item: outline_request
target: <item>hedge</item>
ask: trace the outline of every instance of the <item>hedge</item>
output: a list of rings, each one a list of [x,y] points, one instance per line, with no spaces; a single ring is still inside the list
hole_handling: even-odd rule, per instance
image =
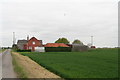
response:
[[[71,47],[45,47],[45,51],[48,52],[71,52]]]
[[[22,50],[18,49],[17,52],[31,52],[31,50]]]

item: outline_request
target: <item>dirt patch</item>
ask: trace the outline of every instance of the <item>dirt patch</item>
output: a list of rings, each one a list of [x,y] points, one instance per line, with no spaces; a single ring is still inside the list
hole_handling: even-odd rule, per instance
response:
[[[26,56],[20,55],[19,53],[13,52],[11,53],[16,56],[16,60],[18,63],[23,69],[26,73],[28,78],[60,78],[60,77],[47,70],[32,60],[28,57]]]

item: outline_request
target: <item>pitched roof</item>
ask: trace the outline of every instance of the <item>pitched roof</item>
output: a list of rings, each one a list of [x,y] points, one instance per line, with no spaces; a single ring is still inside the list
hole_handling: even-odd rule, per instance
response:
[[[27,40],[19,40],[18,39],[17,44],[22,44],[22,45],[27,43],[29,41]],[[37,39],[34,37],[33,37],[30,39],[28,40],[35,39],[37,40]],[[38,40],[39,42],[42,44],[42,40]]]
[[[27,40],[18,40],[17,44],[20,44],[18,43],[23,44],[27,43]]]
[[[39,40],[37,38],[33,37],[28,40],[34,39]]]
[[[63,43],[47,43],[47,44],[43,46],[45,47],[69,47],[69,46]]]
[[[29,42],[31,39],[36,39],[37,40],[42,44],[42,40],[38,40],[38,39],[34,37],[33,36],[30,40],[29,38]]]

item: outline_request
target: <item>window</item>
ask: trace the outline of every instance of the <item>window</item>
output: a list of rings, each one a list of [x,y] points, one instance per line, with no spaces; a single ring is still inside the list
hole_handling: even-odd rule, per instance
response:
[[[35,44],[34,40],[32,43],[33,44]]]

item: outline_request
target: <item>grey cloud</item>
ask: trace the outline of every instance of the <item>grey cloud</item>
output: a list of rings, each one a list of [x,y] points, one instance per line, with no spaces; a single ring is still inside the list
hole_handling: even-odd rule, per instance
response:
[[[9,1],[7,0],[3,1],[2,2],[2,12],[2,19],[0,23],[2,26],[2,31],[0,37],[1,37],[3,42],[2,46],[11,46],[12,44],[12,32],[16,32],[16,36],[17,40],[26,38],[27,35],[34,36],[35,36],[39,39],[41,39],[45,42],[43,43],[54,42],[57,38],[62,37],[67,37],[71,42],[75,39],[79,39],[85,43],[85,44],[90,43],[90,37],[92,34],[95,38],[94,42],[96,46],[100,47],[105,46],[117,46],[117,26],[117,6],[115,5],[117,1],[109,0],[103,1],[105,0],[71,0],[33,0],[19,0],[21,1],[11,0]]]

